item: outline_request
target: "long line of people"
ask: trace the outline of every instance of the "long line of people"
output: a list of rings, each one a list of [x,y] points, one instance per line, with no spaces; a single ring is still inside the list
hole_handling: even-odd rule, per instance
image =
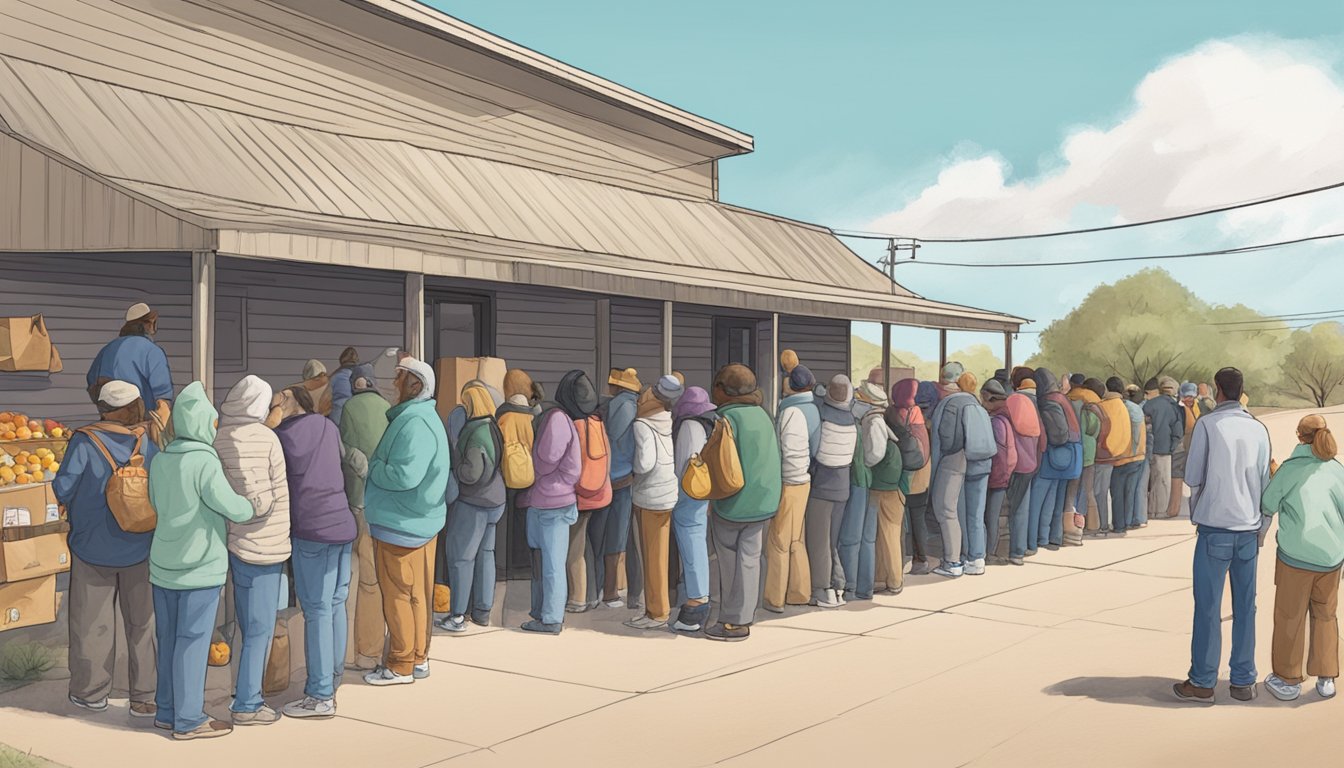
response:
[[[957,362],[943,367],[938,382],[898,381],[887,391],[878,372],[856,388],[845,374],[821,383],[793,352],[785,352],[778,416],[771,418],[753,370],[737,363],[719,370],[708,392],[673,371],[646,388],[634,369],[612,369],[605,403],[585,371],[566,373],[551,400],[521,369],[507,372],[502,392],[481,381],[469,381],[446,424],[436,413],[434,370],[424,362],[391,350],[377,361],[392,368],[390,386],[350,348],[334,377],[310,360],[302,382],[277,392],[256,375],[242,378],[215,409],[202,385],[193,382],[170,402],[131,359],[104,366],[138,381],[89,376],[101,421],[76,432],[54,486],[71,522],[71,703],[88,710],[105,711],[112,680],[114,603],[125,617],[130,659],[131,711],[183,740],[224,735],[234,726],[333,716],[349,655],[369,686],[405,685],[427,677],[433,628],[455,635],[490,623],[495,604],[495,528],[509,509],[525,509],[532,570],[528,632],[559,634],[568,613],[629,608],[628,626],[738,642],[749,637],[758,607],[777,614],[792,604],[829,609],[902,591],[906,572],[953,578],[985,574],[989,565],[1020,565],[1039,552],[1144,527],[1150,514],[1174,518],[1181,508],[1180,477],[1199,487],[1207,467],[1186,467],[1197,422],[1214,411],[1193,385],[1157,378],[1140,391],[1118,378],[1058,377],[1045,368],[1001,371],[982,385]],[[262,699],[262,681],[289,570],[303,615],[307,674],[302,697],[274,711]],[[213,720],[203,711],[207,659],[226,580],[241,641],[230,722]],[[158,517],[152,532],[129,532],[118,515],[135,487],[121,477],[132,464],[148,469],[148,500]],[[148,404],[172,414],[163,447],[148,439]],[[450,588],[447,610],[434,620],[436,580]]]

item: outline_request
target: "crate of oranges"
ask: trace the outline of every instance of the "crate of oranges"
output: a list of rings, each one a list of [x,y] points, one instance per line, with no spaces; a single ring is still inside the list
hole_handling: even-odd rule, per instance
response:
[[[0,487],[47,482],[53,479],[60,466],[59,460],[50,448],[40,447],[32,451],[21,450],[11,455],[5,448],[0,448]]]
[[[58,463],[63,459],[71,432],[69,428],[54,420],[39,421],[19,412],[3,411],[0,415],[0,457],[7,455],[13,460],[12,469],[17,463],[21,453],[27,463],[36,464],[49,481],[51,475],[41,465],[45,463]],[[0,464],[7,464],[1,457]],[[30,461],[34,457],[38,458],[36,462]]]

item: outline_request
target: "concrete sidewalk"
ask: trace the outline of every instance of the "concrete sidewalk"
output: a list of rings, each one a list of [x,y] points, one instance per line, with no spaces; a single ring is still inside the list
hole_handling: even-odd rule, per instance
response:
[[[525,583],[504,601],[505,627],[434,639],[432,676],[412,686],[374,690],[350,674],[338,697],[340,716],[329,722],[286,721],[207,742],[179,743],[127,716],[124,699],[100,716],[77,712],[65,700],[64,683],[52,680],[0,696],[0,741],[76,768],[135,764],[141,768],[261,765],[350,766],[639,766],[888,764],[1022,766],[1242,765],[1319,759],[1320,746],[1338,745],[1339,703],[1320,701],[1312,691],[1288,706],[1264,693],[1248,705],[1229,700],[1225,672],[1214,708],[1177,703],[1169,689],[1188,669],[1191,601],[1189,575],[1194,532],[1187,520],[1161,520],[1123,539],[1088,540],[1084,547],[1041,553],[1024,567],[992,567],[986,576],[947,581],[932,576],[909,578],[904,594],[824,612],[795,610],[761,620],[746,643],[724,644],[663,633],[643,634],[620,625],[630,612],[605,610],[573,617],[560,637],[527,635],[514,629],[524,618]],[[1257,656],[1261,679],[1269,672],[1273,546],[1261,556]],[[227,705],[227,679],[212,673],[211,712],[221,716]],[[1275,422],[1276,455],[1291,448]]]

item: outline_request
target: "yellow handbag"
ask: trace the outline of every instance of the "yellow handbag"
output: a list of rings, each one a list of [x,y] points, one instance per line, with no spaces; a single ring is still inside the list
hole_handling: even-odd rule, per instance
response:
[[[743,489],[745,481],[737,446],[731,424],[725,417],[716,421],[714,429],[699,454],[692,456],[682,477],[682,489],[692,498],[699,500],[720,500],[729,498]]]

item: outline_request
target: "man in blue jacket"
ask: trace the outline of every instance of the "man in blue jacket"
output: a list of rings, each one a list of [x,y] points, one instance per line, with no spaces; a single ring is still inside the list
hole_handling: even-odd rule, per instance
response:
[[[612,501],[607,516],[602,551],[601,572],[595,576],[603,585],[603,601],[608,607],[618,608],[627,603],[633,609],[638,609],[642,599],[643,574],[638,551],[631,534],[634,446],[633,424],[637,416],[637,397],[642,387],[636,369],[611,369],[608,382],[612,399],[605,404],[604,420],[611,450]],[[618,570],[623,555],[627,559],[625,564],[628,590],[625,603],[620,599],[617,587]]]
[[[70,527],[68,543],[72,556],[69,596],[69,700],[77,707],[96,712],[105,711],[112,686],[116,654],[114,621],[115,611],[119,606],[126,636],[131,716],[154,717],[156,681],[155,628],[148,559],[153,534],[124,532],[113,516],[106,500],[106,488],[116,466],[124,466],[138,449],[147,468],[156,451],[152,442],[144,437],[144,405],[134,384],[113,380],[102,386],[95,398],[102,421],[78,431],[71,437],[63,462],[53,482],[53,492],[67,511]]]
[[[156,332],[159,314],[144,303],[136,303],[127,310],[119,337],[103,347],[92,362],[86,377],[89,397],[96,403],[103,385],[115,380],[129,383],[136,387],[146,409],[154,415],[160,424],[167,425],[174,394],[173,384],[166,352],[152,339]]]

